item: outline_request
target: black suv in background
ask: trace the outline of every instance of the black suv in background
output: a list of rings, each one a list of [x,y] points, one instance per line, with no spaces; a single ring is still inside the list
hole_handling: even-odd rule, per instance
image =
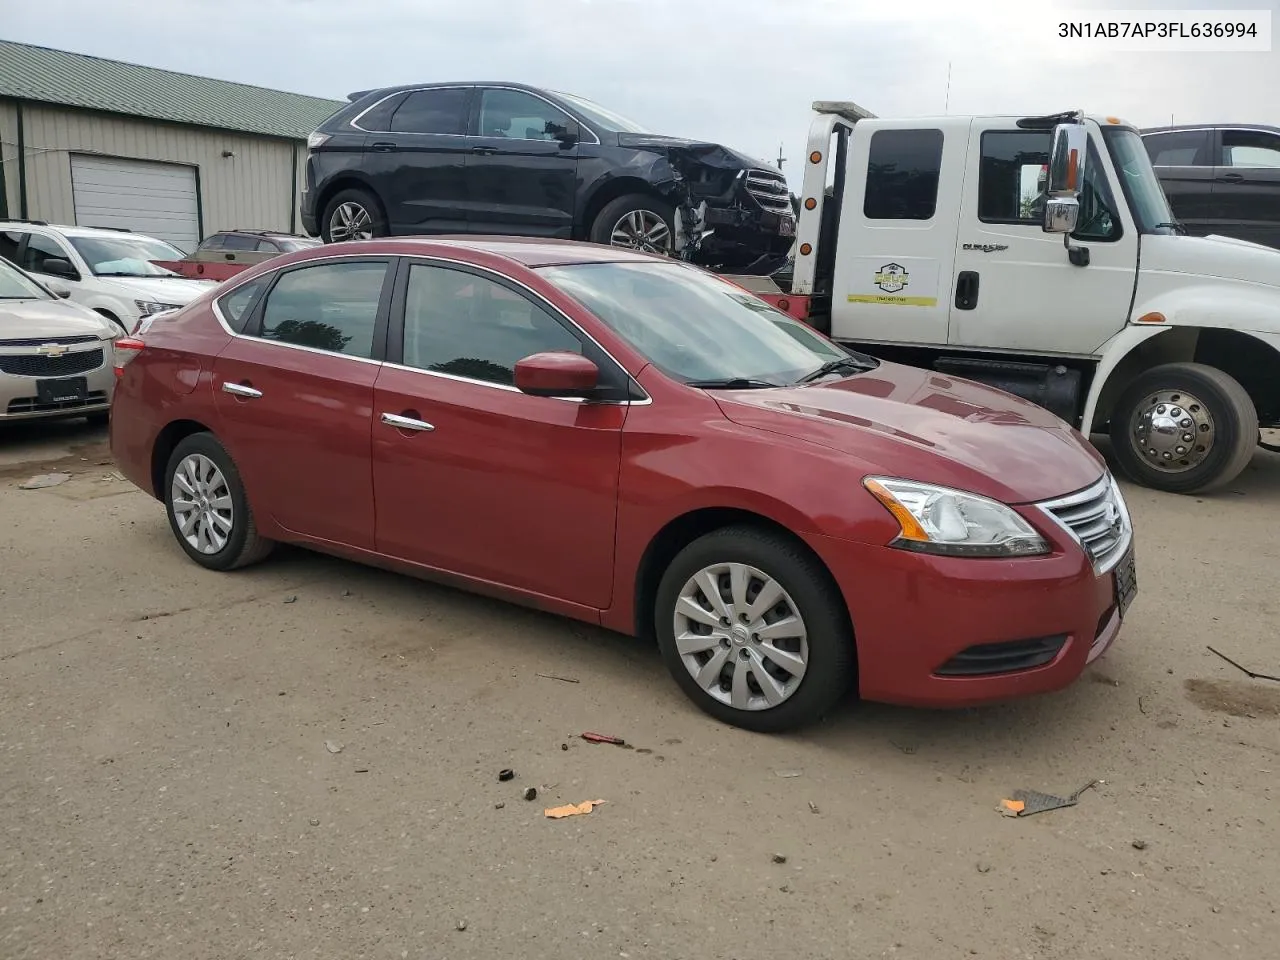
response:
[[[1280,127],[1257,125],[1179,125],[1142,130],[1144,144],[1176,217],[1191,235],[1204,236],[1216,234],[1280,248]]]
[[[793,241],[795,218],[791,195],[779,169],[719,145],[656,135],[588,100],[514,83],[442,83],[405,86],[357,93],[310,136],[301,209],[305,230],[327,242],[378,236],[468,233],[569,238],[683,255],[701,264],[743,272],[784,261]]]

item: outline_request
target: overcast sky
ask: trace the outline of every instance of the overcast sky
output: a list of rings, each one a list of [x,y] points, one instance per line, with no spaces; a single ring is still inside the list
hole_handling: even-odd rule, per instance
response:
[[[1199,121],[1280,122],[1280,44],[1269,53],[1119,53],[1098,42],[1057,39],[1059,19],[1095,19],[1109,10],[1231,7],[1272,11],[1273,27],[1280,28],[1280,0],[1103,0],[1076,2],[1049,0],[500,0],[176,0],[1,0],[0,37],[224,79],[341,99],[354,90],[407,82],[446,80],[514,80],[566,90],[598,101],[658,132],[720,141],[769,160],[782,148],[790,175],[802,156],[812,100],[851,99],[880,116],[992,113],[1047,113],[1073,108],[1123,117],[1141,125]]]

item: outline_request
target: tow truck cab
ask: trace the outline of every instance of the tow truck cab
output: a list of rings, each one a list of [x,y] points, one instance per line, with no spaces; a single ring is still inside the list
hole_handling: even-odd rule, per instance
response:
[[[758,281],[746,285],[836,339],[865,352],[993,385],[1044,406],[1086,434],[1109,430],[1120,465],[1134,480],[1152,487],[1188,494],[1228,483],[1245,467],[1259,439],[1259,426],[1280,426],[1280,251],[1231,239],[1187,237],[1174,219],[1136,128],[1124,121],[1072,112],[1042,117],[963,117],[879,119],[852,103],[818,102],[810,132],[792,272],[772,291]]]

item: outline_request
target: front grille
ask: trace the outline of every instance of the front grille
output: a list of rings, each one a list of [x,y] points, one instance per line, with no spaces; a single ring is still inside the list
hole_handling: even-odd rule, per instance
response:
[[[97,342],[99,337],[92,335],[82,335],[78,336],[19,339],[0,339],[0,347],[37,347],[49,344],[66,345],[84,343]]]
[[[1109,473],[1085,490],[1039,505],[1043,509],[1082,545],[1090,557],[1096,572],[1100,574],[1111,570],[1124,554],[1132,541],[1132,528],[1128,511],[1119,490]]]
[[[17,398],[9,402],[7,410],[9,414],[42,413],[49,413],[66,410],[71,410],[102,405],[107,402],[107,394],[102,391],[89,391],[82,400],[68,400],[48,403],[42,402],[36,397]]]
[[[28,377],[61,377],[83,373],[99,368],[103,363],[104,351],[99,348],[94,350],[69,353],[58,356],[48,356],[36,354],[12,355],[0,355],[0,372],[12,375]]]
[[[746,178],[746,190],[765,210],[775,213],[791,213],[793,209],[791,202],[789,189],[785,179],[771,172],[762,170],[748,170]]]
[[[1066,642],[1067,636],[1064,634],[1018,641],[975,645],[967,648],[950,659],[935,671],[935,676],[968,677],[1004,674],[1030,669],[1047,664],[1055,658]]]

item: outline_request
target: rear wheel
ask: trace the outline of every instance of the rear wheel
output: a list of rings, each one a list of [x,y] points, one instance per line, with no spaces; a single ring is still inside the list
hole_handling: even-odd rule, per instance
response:
[[[1116,458],[1127,475],[1145,486],[1176,493],[1204,492],[1225,485],[1237,477],[1251,459],[1258,439],[1257,412],[1248,394],[1237,381],[1222,371],[1200,363],[1173,363],[1155,367],[1138,376],[1120,398],[1111,417],[1110,434]]]
[[[232,459],[217,439],[211,433],[198,433],[187,437],[178,443],[167,463],[164,488],[165,501],[171,528],[180,545],[191,559],[209,569],[225,571],[257,562],[271,552],[273,542],[259,535],[238,471]]]
[[[677,683],[701,709],[724,722],[759,732],[778,732],[813,723],[822,718],[848,692],[855,668],[855,648],[843,602],[821,563],[789,539],[768,531],[741,526],[718,530],[696,540],[678,554],[662,578],[656,598],[655,629],[664,658]]]
[[[361,188],[350,188],[338,192],[326,205],[321,224],[321,238],[326,243],[333,243],[387,236],[388,230],[386,218],[376,197],[368,191]]]
[[[590,241],[597,243],[669,256],[675,251],[674,208],[660,199],[642,194],[631,194],[613,200],[600,211],[590,229]]]

